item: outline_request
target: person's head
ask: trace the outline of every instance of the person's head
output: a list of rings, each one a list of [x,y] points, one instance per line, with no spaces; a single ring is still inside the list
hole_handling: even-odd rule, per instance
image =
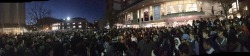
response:
[[[22,46],[24,46],[24,40],[21,40],[19,45]]]
[[[7,44],[3,47],[7,50],[11,49],[10,48],[10,45]]]
[[[227,24],[226,27],[227,30],[231,29],[230,28],[230,24]]]
[[[225,33],[223,31],[219,31],[218,34],[220,38],[223,38],[224,37],[223,33]]]
[[[240,32],[241,31],[243,31],[242,27],[243,28],[242,26],[238,26],[237,25],[236,30]]]
[[[208,38],[208,31],[204,30],[203,29],[202,34],[203,38]]]
[[[122,43],[126,42],[125,41],[125,37],[123,36],[119,36],[121,44]]]
[[[132,48],[136,48],[137,46],[136,42],[131,42],[131,46]]]
[[[156,42],[159,37],[156,33],[154,36],[153,34],[153,41]]]
[[[133,34],[131,34],[131,37],[135,37],[135,35]]]
[[[186,42],[190,41],[190,39],[189,35],[185,34],[182,36],[182,43],[188,43]]]
[[[179,45],[178,44],[178,39],[176,38],[174,39],[175,43],[175,46]]]
[[[147,36],[143,39],[147,42],[145,43],[149,43],[150,41],[150,40],[149,36]]]
[[[189,32],[189,36],[191,40],[195,39],[194,33],[193,32]]]

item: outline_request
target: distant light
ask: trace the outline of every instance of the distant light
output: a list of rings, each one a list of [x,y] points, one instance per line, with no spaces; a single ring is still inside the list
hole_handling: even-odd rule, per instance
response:
[[[77,27],[82,28],[82,26],[80,25]]]
[[[245,10],[248,10],[248,7],[246,5]]]
[[[238,13],[236,17],[239,18],[241,18],[241,14]]]
[[[67,20],[70,20],[70,17],[67,17]]]

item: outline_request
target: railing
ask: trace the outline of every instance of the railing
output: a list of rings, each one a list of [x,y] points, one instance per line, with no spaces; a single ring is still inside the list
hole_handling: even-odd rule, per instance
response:
[[[175,13],[169,14],[161,16],[161,18],[165,18],[174,17],[182,16],[195,15],[204,15],[205,13],[206,12],[201,12],[193,11],[189,11],[191,12],[187,12]],[[133,19],[132,21],[131,19],[131,24],[135,24],[139,23],[138,20],[139,19]]]
[[[174,13],[161,16],[161,18],[165,18],[174,17],[182,16],[195,15],[204,15],[206,13],[204,12],[190,11],[192,12],[186,12],[178,13]]]

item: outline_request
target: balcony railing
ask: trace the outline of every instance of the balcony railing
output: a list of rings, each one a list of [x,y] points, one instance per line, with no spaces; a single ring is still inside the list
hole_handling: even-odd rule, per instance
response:
[[[190,11],[192,12],[186,12],[178,13],[174,13],[161,16],[161,18],[165,18],[174,17],[182,16],[195,15],[204,15],[206,13],[204,12]]]

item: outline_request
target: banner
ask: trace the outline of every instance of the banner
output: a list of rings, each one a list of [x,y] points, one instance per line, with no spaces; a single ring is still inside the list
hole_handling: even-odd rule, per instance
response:
[[[149,15],[148,11],[145,11],[144,14],[144,21],[149,21]]]
[[[154,8],[154,13],[153,11],[154,14],[154,18],[153,16],[154,20],[159,20],[160,18],[160,6],[159,5],[155,5]]]
[[[138,18],[137,15],[137,11],[134,11],[133,14],[133,18],[132,23],[138,23],[138,20],[137,22]]]

